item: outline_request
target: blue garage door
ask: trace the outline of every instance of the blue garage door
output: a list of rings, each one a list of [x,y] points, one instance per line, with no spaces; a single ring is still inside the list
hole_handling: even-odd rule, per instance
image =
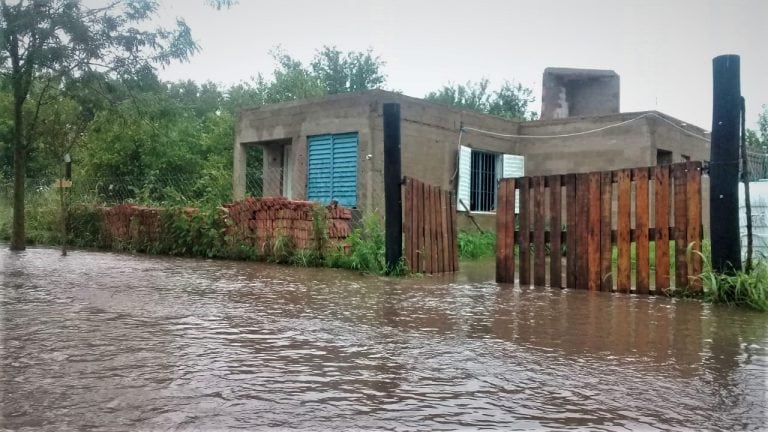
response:
[[[349,207],[356,207],[357,185],[357,151],[358,133],[346,133],[344,134],[323,135],[308,137],[308,171],[307,194],[309,200],[325,203],[335,200],[340,204]]]

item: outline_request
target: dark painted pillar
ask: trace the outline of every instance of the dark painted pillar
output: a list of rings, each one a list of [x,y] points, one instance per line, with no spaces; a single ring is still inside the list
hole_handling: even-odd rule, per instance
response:
[[[713,58],[713,118],[711,138],[710,173],[710,189],[711,249],[713,270],[722,273],[730,273],[741,268],[741,251],[740,244],[738,183],[739,179],[740,107],[741,96],[740,87],[740,58],[736,55],[723,55]]]
[[[402,209],[401,186],[401,141],[400,118],[400,105],[396,103],[384,103],[383,108],[384,154],[385,218],[385,245],[386,265],[391,271],[400,262],[402,255]]]

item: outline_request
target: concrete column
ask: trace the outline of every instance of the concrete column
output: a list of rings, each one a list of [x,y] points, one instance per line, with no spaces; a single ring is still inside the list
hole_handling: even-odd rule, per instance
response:
[[[233,148],[233,200],[239,200],[244,198],[246,193],[246,175],[247,153],[244,145],[236,141]]]

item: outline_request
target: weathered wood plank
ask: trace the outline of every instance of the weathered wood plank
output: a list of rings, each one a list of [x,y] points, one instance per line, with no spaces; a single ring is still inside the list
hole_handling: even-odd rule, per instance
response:
[[[423,214],[424,218],[424,237],[423,241],[424,247],[424,273],[431,274],[432,272],[432,241],[430,238],[430,234],[432,231],[432,225],[430,216],[431,212],[430,187],[425,183],[423,184],[424,192],[424,196],[423,200],[424,206]]]
[[[566,283],[567,287],[572,288],[576,288],[576,237],[578,208],[578,204],[576,198],[576,178],[575,174],[569,174],[565,176],[566,190]]]
[[[589,225],[589,174],[576,174],[576,201],[578,204],[578,209],[575,234],[576,244],[576,283],[575,288],[580,289],[588,289],[589,281],[589,261],[588,257],[589,251],[588,237]]]
[[[618,252],[617,273],[617,291],[625,293],[629,293],[631,289],[631,261],[630,250],[631,246],[630,239],[631,215],[631,171],[625,169],[618,172],[618,200],[617,217],[617,248]]]
[[[533,189],[534,211],[534,285],[539,286],[546,286],[546,275],[545,240],[544,236],[546,219],[545,208],[545,182],[542,176],[533,177],[534,187]]]
[[[498,185],[498,190],[497,194],[498,198],[496,216],[497,235],[496,248],[496,281],[504,283],[509,282],[506,277],[508,261],[507,250],[507,213],[509,211],[507,207],[507,187],[509,183],[507,179],[501,179]]]
[[[655,253],[655,293],[660,294],[670,287],[669,235],[670,197],[669,166],[658,166],[653,169],[654,173],[654,192],[655,196],[654,207],[655,214],[654,223],[655,233],[654,237],[655,241],[654,247]]]
[[[560,252],[561,246],[562,205],[561,194],[561,175],[549,176],[547,180],[549,186],[550,196],[549,230],[550,236],[550,286],[558,288],[562,286],[562,264]]]
[[[444,261],[443,259],[446,249],[446,247],[443,236],[443,217],[445,213],[442,204],[442,199],[443,191],[439,188],[435,186],[435,205],[436,211],[435,215],[436,219],[436,241],[439,247],[438,248],[437,261],[438,273],[445,273]]]
[[[636,252],[636,293],[641,294],[649,294],[649,273],[650,269],[649,254],[649,240],[648,236],[649,218],[649,199],[648,168],[639,168],[634,170],[634,175],[636,180],[635,187],[635,226],[637,237],[635,242]]]
[[[674,224],[675,256],[675,286],[678,288],[687,288],[688,284],[688,267],[686,258],[687,240],[687,211],[686,180],[685,163],[671,164],[671,173],[674,186]]]
[[[426,271],[425,260],[426,255],[425,251],[424,232],[425,225],[424,212],[424,184],[418,180],[415,184],[415,203],[416,209],[415,213],[416,219],[416,251],[417,255],[416,264],[419,272],[422,273]]]
[[[445,249],[444,254],[444,270],[447,272],[452,272],[452,261],[453,263],[451,240],[450,212],[449,211],[450,199],[448,191],[441,191],[443,202],[443,209],[444,225],[443,223]]]
[[[458,239],[458,235],[457,206],[456,195],[452,192],[450,192],[451,205],[450,203],[452,227],[451,229],[452,235],[453,248],[452,252],[453,262],[453,271],[459,271],[459,262]]]
[[[520,180],[520,188],[519,195],[520,203],[519,207],[520,229],[519,260],[520,258],[519,270],[520,274],[519,277],[520,285],[527,286],[531,284],[531,267],[530,244],[530,213],[531,209],[530,194],[530,177],[522,177]]]
[[[588,204],[586,208],[587,226],[585,230],[587,238],[587,252],[586,263],[587,289],[596,291],[600,289],[601,275],[600,269],[601,261],[601,251],[600,236],[601,230],[600,219],[601,213],[600,186],[601,178],[599,172],[587,174],[586,182],[586,189]]]
[[[429,223],[432,224],[429,237],[432,244],[432,270],[430,273],[440,273],[440,267],[438,264],[438,255],[440,252],[440,242],[438,234],[439,230],[438,225],[439,221],[437,216],[440,212],[440,204],[437,195],[437,187],[429,185],[429,214],[430,218]]]
[[[601,177],[600,218],[600,237],[601,235],[600,259],[601,291],[613,291],[612,264],[612,201],[612,179],[611,172],[602,172]]]
[[[515,231],[515,220],[516,216],[515,212],[516,192],[515,194],[516,179],[507,179],[508,185],[506,193],[507,208],[506,217],[506,228],[507,236],[505,240],[507,253],[506,272],[506,281],[509,283],[514,283],[516,268],[516,257],[515,248],[516,244]]]
[[[687,244],[692,245],[692,252],[689,258],[689,267],[688,271],[689,281],[689,288],[694,291],[700,291],[702,288],[701,282],[698,277],[702,272],[702,262],[701,249],[702,233],[701,228],[702,224],[701,177],[701,162],[688,162],[686,166],[686,176],[687,186],[686,190],[687,208]]]
[[[414,271],[413,246],[413,225],[411,220],[413,212],[413,180],[406,177],[403,186],[403,190],[402,194],[404,203],[404,225],[403,223],[405,242],[405,253],[406,263],[409,271]]]

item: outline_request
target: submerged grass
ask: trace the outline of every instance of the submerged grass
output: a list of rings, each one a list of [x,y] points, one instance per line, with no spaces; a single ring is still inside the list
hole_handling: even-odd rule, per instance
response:
[[[366,214],[358,227],[353,230],[347,239],[331,244],[327,236],[324,212],[320,211],[313,215],[316,235],[310,249],[297,249],[289,236],[279,234],[272,238],[266,250],[258,250],[226,235],[226,225],[217,206],[208,206],[191,215],[182,208],[169,208],[161,214],[159,237],[149,240],[141,236],[128,242],[105,242],[101,218],[96,206],[80,205],[69,208],[69,233],[68,244],[78,247],[107,249],[140,253],[196,257],[233,259],[261,260],[307,267],[328,267],[348,269],[366,273],[401,276],[408,273],[403,260],[393,268],[387,268],[385,256],[385,237],[382,218],[375,214]],[[26,232],[28,244],[60,245],[62,240],[62,224],[60,207],[56,197],[47,193],[31,195],[27,200],[26,211],[27,227]],[[0,240],[10,240],[12,207],[6,197],[0,195]]]
[[[699,277],[703,287],[703,296],[706,301],[750,308],[764,312],[768,312],[768,263],[765,259],[757,260],[751,271],[740,270],[727,274],[721,274],[714,271],[711,265],[711,257],[707,245],[701,253],[705,269]]]

